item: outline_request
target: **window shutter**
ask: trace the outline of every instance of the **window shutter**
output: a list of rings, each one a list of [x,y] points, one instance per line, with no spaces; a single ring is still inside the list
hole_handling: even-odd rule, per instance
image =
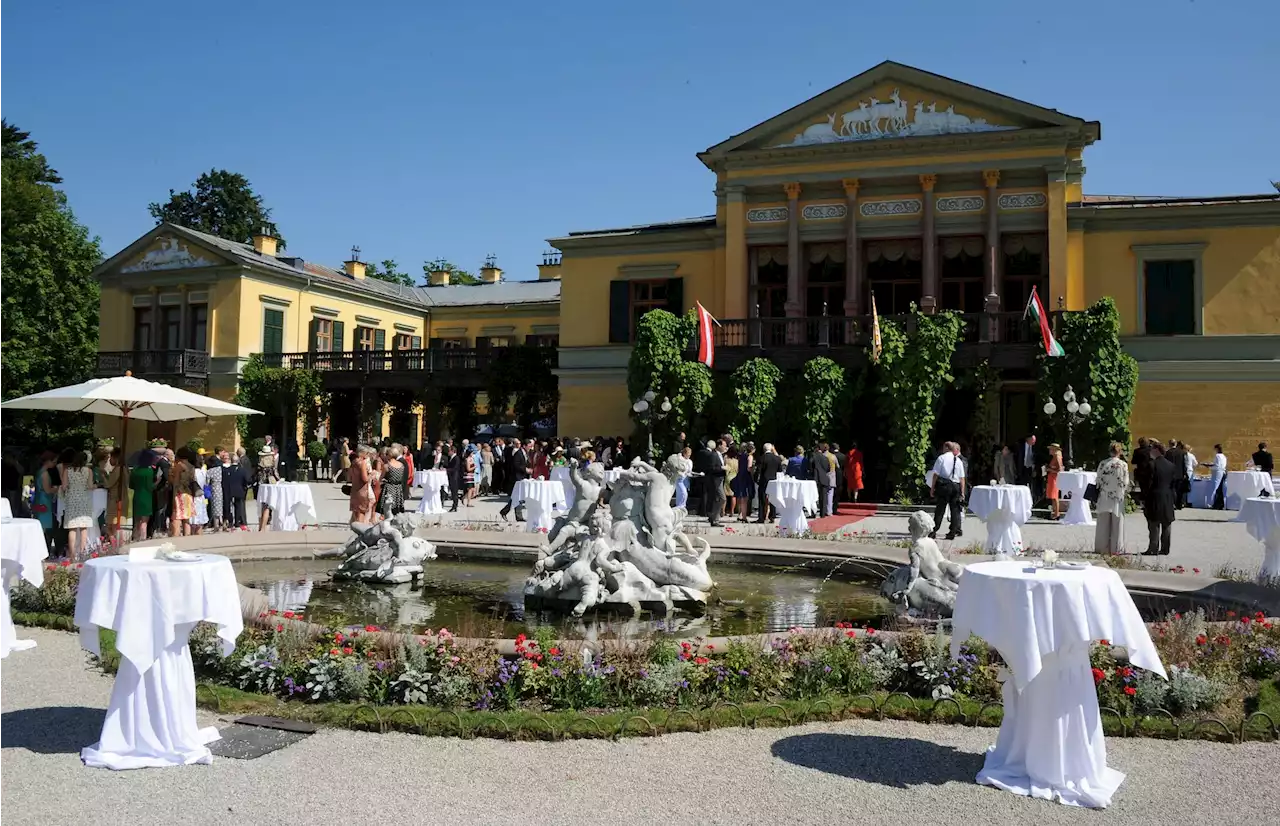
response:
[[[317,352],[318,348],[317,336],[318,320],[313,317],[309,322],[309,330],[308,337],[309,341],[308,348],[308,352],[313,353]]]
[[[374,334],[374,349],[378,351],[382,351],[386,350],[386,334],[384,330],[380,329],[375,329]]]
[[[428,341],[428,348],[433,350],[442,348],[442,338],[430,338]]]
[[[332,321],[331,342],[330,347],[332,352],[341,352],[345,347],[344,336],[345,338],[345,326],[344,322],[338,321]]]
[[[609,308],[609,343],[628,343],[630,336],[630,282],[623,280],[615,280],[610,282]]]
[[[481,350],[488,350],[490,345],[489,337],[485,336],[476,336],[476,349]]]
[[[678,317],[682,317],[685,310],[684,305],[683,282],[683,278],[671,278],[667,280],[667,296],[668,304],[666,309]]]
[[[418,350],[422,350],[422,338],[419,336],[412,336],[411,339],[411,349]]]

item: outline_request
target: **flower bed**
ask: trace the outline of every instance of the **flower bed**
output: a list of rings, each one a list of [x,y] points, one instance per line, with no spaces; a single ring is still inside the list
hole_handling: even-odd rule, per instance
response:
[[[191,647],[196,674],[239,702],[273,703],[281,716],[324,716],[317,706],[403,706],[424,714],[423,706],[458,714],[583,714],[595,719],[621,714],[691,715],[696,718],[724,705],[790,708],[784,719],[805,718],[799,707],[880,709],[895,696],[927,718],[951,699],[964,718],[977,720],[985,706],[1000,701],[999,656],[978,638],[970,638],[953,661],[946,636],[913,631],[888,634],[839,623],[834,628],[730,639],[722,644],[652,639],[588,648],[578,641],[558,641],[549,629],[532,638],[517,636],[514,656],[503,656],[494,640],[459,640],[445,628],[426,636],[399,635],[371,625],[320,629],[292,612],[268,612],[243,632],[231,657],[221,658],[213,627],[202,623],[192,634]],[[1233,731],[1257,721],[1274,738],[1280,710],[1280,625],[1262,616],[1227,616],[1215,623],[1199,612],[1172,615],[1149,627],[1170,677],[1168,682],[1126,663],[1123,650],[1097,640],[1091,656],[1100,705],[1129,732],[1185,734],[1202,716],[1211,715]],[[23,611],[69,615],[74,604],[76,568],[69,566],[48,571],[42,589],[20,588],[14,592],[15,619],[23,621]]]

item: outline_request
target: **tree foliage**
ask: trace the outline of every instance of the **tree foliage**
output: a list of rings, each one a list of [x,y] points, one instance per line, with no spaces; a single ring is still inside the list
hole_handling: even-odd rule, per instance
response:
[[[0,269],[3,275],[3,332],[0,345],[2,351],[3,397],[8,399],[86,380],[95,372],[98,341],[99,289],[91,274],[101,259],[99,244],[75,218],[64,193],[53,186],[63,181],[27,133],[5,121],[2,126],[2,179]],[[12,411],[3,417],[3,439],[6,445],[35,447],[87,444],[92,436],[91,416]]]
[[[782,371],[769,359],[757,357],[745,362],[732,372],[729,382],[734,405],[728,431],[739,441],[750,440],[760,435],[760,426],[769,410],[774,405],[783,375]]]
[[[503,423],[509,407],[514,411],[517,424],[528,433],[535,422],[554,414],[559,400],[558,379],[554,374],[545,348],[523,345],[496,349],[487,370],[485,383],[490,421],[495,425]]]
[[[1053,398],[1060,411],[1064,407],[1061,396],[1069,384],[1079,398],[1087,399],[1091,407],[1090,415],[1074,430],[1074,458],[1077,465],[1091,467],[1107,455],[1107,446],[1112,441],[1129,442],[1129,420],[1137,388],[1139,367],[1136,360],[1123,350],[1119,339],[1120,315],[1112,298],[1101,299],[1084,311],[1063,313],[1056,336],[1066,352],[1065,357],[1040,356],[1040,388],[1042,400]],[[1048,424],[1056,436],[1065,437],[1060,412]]]
[[[810,444],[824,439],[836,418],[839,402],[848,397],[845,370],[829,358],[818,357],[808,361],[803,368],[803,388],[804,420]]]
[[[888,428],[889,482],[892,499],[911,501],[922,484],[930,448],[929,440],[943,388],[955,379],[951,372],[951,363],[964,323],[954,311],[926,315],[913,308],[912,314],[904,321],[881,318],[882,351],[875,369],[879,373],[877,411]]]
[[[392,283],[408,286],[414,286],[415,282],[410,274],[398,270],[398,263],[393,259],[384,259],[380,266],[370,261],[366,266],[366,276],[372,278]]]
[[[664,310],[651,310],[642,317],[637,328],[637,337],[628,362],[627,377],[628,391],[632,399],[637,399],[649,390],[654,390],[658,400],[669,398],[673,407],[672,413],[652,421],[655,444],[670,445],[680,430],[688,427],[704,409],[712,395],[711,372],[704,364],[684,359],[684,351],[696,332],[697,320],[693,309],[680,318]],[[640,425],[640,418],[633,412],[633,417]]]
[[[242,416],[237,419],[242,442],[268,434],[273,415],[281,418],[288,429],[288,434],[271,434],[279,437],[288,436],[292,442],[292,428],[290,424],[299,418],[303,419],[303,441],[307,442],[315,437],[324,408],[328,401],[319,372],[302,368],[285,368],[268,366],[260,354],[253,354],[247,361],[241,373],[237,388],[235,403],[264,412],[264,416]]]
[[[430,284],[429,276],[431,272],[446,271],[450,274],[450,285],[475,285],[481,283],[481,279],[475,274],[461,268],[446,259],[437,259],[424,262],[422,269],[424,274],[424,284]]]
[[[232,241],[244,243],[251,241],[253,235],[264,229],[278,240],[281,250],[287,245],[275,224],[270,220],[271,210],[264,205],[262,197],[256,194],[245,176],[225,170],[215,169],[200,175],[191,189],[180,192],[171,190],[166,203],[152,202],[147,209],[157,223],[170,222]]]

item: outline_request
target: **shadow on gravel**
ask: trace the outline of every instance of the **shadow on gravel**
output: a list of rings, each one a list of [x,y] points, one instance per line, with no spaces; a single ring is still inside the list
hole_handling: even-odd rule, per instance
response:
[[[921,785],[942,785],[951,781],[972,783],[986,756],[916,739],[821,733],[785,737],[772,744],[772,755],[793,764],[863,781],[899,788]]]
[[[82,707],[41,707],[4,712],[0,717],[0,728],[3,732],[3,750],[23,749],[42,754],[78,754],[82,748],[99,741],[105,717],[105,710]]]

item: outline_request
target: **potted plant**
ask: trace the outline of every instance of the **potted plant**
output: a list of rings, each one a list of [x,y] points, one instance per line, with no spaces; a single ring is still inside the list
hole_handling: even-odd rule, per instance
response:
[[[312,472],[312,478],[318,480],[321,478],[320,470],[323,466],[323,463],[328,454],[328,450],[325,444],[317,439],[307,443],[306,452],[307,457],[310,461]]]

